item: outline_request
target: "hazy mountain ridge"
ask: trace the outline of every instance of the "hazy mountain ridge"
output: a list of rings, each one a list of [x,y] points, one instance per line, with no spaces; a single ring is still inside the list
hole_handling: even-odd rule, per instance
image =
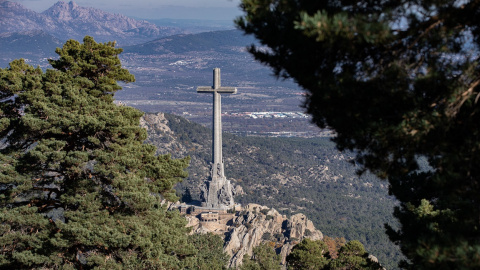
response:
[[[6,1],[2,1],[0,4],[0,32],[19,32],[37,30],[41,30],[44,28],[39,25],[43,25],[49,23],[49,18],[41,14],[26,8],[22,5],[18,3],[14,2]]]
[[[32,30],[32,31],[0,33],[0,48],[2,48],[2,52],[0,55],[0,68],[6,68],[10,62],[15,59],[23,58],[27,63],[44,68],[51,67],[48,62],[48,58],[54,58],[59,55],[54,52],[57,47],[61,47],[63,43],[51,35],[41,30]]]
[[[160,26],[180,28],[186,31],[186,33],[195,33],[215,31],[224,30],[228,30],[235,29],[234,22],[231,20],[217,20],[213,19],[209,20],[195,19],[172,19],[146,19],[147,21],[155,24]]]
[[[228,52],[233,53],[245,50],[245,46],[251,44],[256,43],[254,37],[244,35],[240,30],[224,30],[222,31],[217,31],[205,32],[194,34],[182,34],[161,38],[142,44],[128,46],[124,48],[125,53],[135,53],[147,55],[150,54],[182,53],[196,51],[205,51]]]
[[[136,20],[120,14],[113,14],[94,8],[78,6],[74,1],[68,3],[61,1],[58,2],[44,12],[40,13],[27,9],[23,5],[8,1],[0,2],[0,32],[19,32],[35,30],[41,30],[54,36],[60,40],[64,41],[70,39],[82,40],[85,35],[93,36],[96,40],[102,42],[115,40],[122,46],[141,43],[161,37],[175,34],[182,33],[181,29],[170,27],[161,27],[143,20]]]
[[[57,39],[51,35],[43,31],[39,30],[32,30],[32,31],[0,33],[0,46],[2,49],[2,53],[7,54],[15,54],[22,55],[20,54],[31,55],[38,55],[40,56],[46,54],[55,55],[55,48],[62,46],[62,42]]]

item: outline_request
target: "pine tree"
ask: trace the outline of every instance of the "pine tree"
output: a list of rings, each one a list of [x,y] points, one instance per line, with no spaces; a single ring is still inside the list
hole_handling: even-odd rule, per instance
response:
[[[169,155],[155,157],[155,147],[143,143],[147,132],[138,125],[142,112],[126,106],[120,106],[113,103],[113,95],[120,87],[116,81],[133,82],[135,77],[122,67],[118,55],[122,50],[115,47],[114,43],[97,43],[90,37],[85,37],[83,44],[70,40],[62,48],[57,49],[60,59],[50,61],[54,69],[42,70],[29,66],[22,60],[14,60],[7,69],[0,69],[0,142],[0,269],[181,269],[185,259],[195,254],[195,249],[187,239],[186,221],[176,212],[167,212],[162,202],[163,198],[171,200],[177,199],[172,187],[184,177],[188,159],[172,160]]]
[[[195,234],[189,235],[189,241],[194,245],[198,252],[191,260],[191,264],[184,264],[185,269],[215,270],[220,270],[227,269],[228,259],[229,259],[227,255],[223,250],[224,241],[219,235],[215,235],[211,233],[205,234]]]
[[[401,202],[393,213],[400,222],[399,229],[386,228],[391,240],[399,246],[407,259],[402,264],[402,268],[421,269],[480,269],[480,165],[480,105],[479,101],[480,85],[480,2],[476,0],[464,1],[372,1],[243,0],[241,6],[245,14],[237,20],[237,25],[248,34],[252,34],[259,39],[262,47],[251,46],[249,51],[260,61],[272,67],[277,76],[293,79],[307,91],[304,106],[318,127],[335,129],[337,136],[333,139],[340,150],[350,150],[357,154],[355,162],[361,172],[368,170],[389,181],[390,192]]]
[[[287,265],[288,269],[303,270],[314,269],[337,270],[376,270],[383,269],[379,263],[370,259],[368,254],[365,250],[364,246],[357,240],[353,240],[340,247],[334,252],[338,254],[334,259],[329,252],[327,244],[322,240],[318,240],[314,241],[306,238],[295,246],[287,257]]]
[[[346,269],[351,270],[376,270],[383,269],[378,263],[373,261],[368,257],[369,255],[365,250],[364,246],[357,240],[354,240],[349,242],[344,246],[341,247],[338,253],[338,258],[330,260],[329,265],[324,269],[335,270],[342,270]]]
[[[243,259],[243,263],[240,268],[242,270],[281,270],[281,260],[280,256],[278,256],[273,248],[267,244],[262,244],[253,248],[253,253],[251,259],[246,254]]]
[[[307,238],[304,238],[300,243],[293,247],[291,253],[287,256],[286,260],[287,260],[288,269],[308,270],[309,269],[313,270],[322,269],[327,265],[329,261],[329,256],[326,254],[329,252],[326,244],[322,240],[318,240],[314,241]]]

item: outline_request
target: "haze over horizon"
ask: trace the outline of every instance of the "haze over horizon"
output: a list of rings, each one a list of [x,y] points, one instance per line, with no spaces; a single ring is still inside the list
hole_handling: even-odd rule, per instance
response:
[[[108,12],[122,14],[131,17],[146,19],[185,19],[208,20],[232,20],[241,14],[239,7],[240,0],[164,0],[160,1],[148,0],[138,0],[134,1],[124,0],[105,0],[101,1],[89,0],[79,0],[74,2],[78,5],[84,7],[93,7]],[[27,8],[38,12],[42,12],[54,5],[59,0],[9,0],[21,4]],[[62,2],[70,2],[70,0],[65,0]]]

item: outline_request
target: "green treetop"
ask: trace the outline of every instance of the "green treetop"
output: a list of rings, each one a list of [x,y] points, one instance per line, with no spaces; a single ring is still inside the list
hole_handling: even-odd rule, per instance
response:
[[[376,262],[372,261],[369,257],[369,254],[365,250],[364,246],[357,240],[354,240],[347,243],[339,249],[337,258],[330,261],[326,269],[333,270],[341,270],[345,269],[352,270],[377,270],[384,269]]]
[[[115,48],[115,42],[108,42],[104,44],[96,43],[92,37],[86,36],[82,44],[75,40],[68,40],[62,48],[57,48],[56,53],[61,57],[57,60],[49,60],[52,67],[69,75],[74,78],[86,78],[92,83],[89,87],[91,92],[89,94],[96,96],[110,94],[111,97],[116,91],[122,89],[116,81],[129,82],[134,81],[134,76],[128,72],[128,70],[122,68],[120,60],[117,56],[124,50],[120,48]]]
[[[328,263],[328,247],[323,241],[319,240],[315,241],[306,238],[295,246],[293,248],[291,252],[286,259],[288,263],[288,269],[308,270],[312,270],[323,269]]]
[[[480,67],[478,63],[480,54],[480,0],[465,1],[367,1],[243,0],[241,6],[245,14],[237,20],[237,25],[246,33],[256,35],[263,47],[249,47],[256,59],[272,67],[277,76],[293,79],[307,91],[304,106],[317,125],[334,129],[337,135],[334,140],[340,150],[354,150],[357,154],[356,162],[361,171],[368,170],[390,182],[390,192],[401,202],[394,212],[401,225],[398,230],[388,227],[388,233],[392,241],[398,244],[407,258],[401,267],[417,269],[465,269],[480,268],[480,194],[478,186],[480,179],[480,102]]]
[[[195,249],[187,240],[186,221],[175,212],[167,212],[162,202],[163,198],[176,200],[172,187],[184,177],[188,159],[174,160],[168,156],[155,156],[155,147],[142,143],[146,138],[146,131],[139,127],[140,110],[113,104],[113,93],[121,88],[116,81],[131,82],[135,79],[129,72],[121,67],[118,55],[122,50],[114,48],[114,43],[96,43],[91,37],[86,37],[83,44],[69,40],[63,48],[56,50],[61,59],[50,61],[55,68],[43,72],[28,65],[22,60],[14,60],[7,69],[0,69],[0,139],[0,269],[181,269],[185,259],[195,254]]]
[[[291,252],[287,257],[287,269],[298,270],[320,269],[329,270],[378,270],[383,269],[379,263],[369,258],[369,254],[366,252],[364,246],[359,241],[355,240],[351,241],[340,247],[333,252],[339,255],[334,258],[329,252],[327,244],[322,240],[315,240],[315,241],[305,238],[298,245],[294,246]]]
[[[211,233],[207,233],[205,234],[197,234],[189,235],[189,241],[194,245],[198,252],[194,257],[190,259],[190,264],[184,264],[186,269],[213,270],[220,270],[227,269],[228,261],[229,259],[227,254],[223,251],[223,247],[224,241],[219,235],[215,235]]]
[[[243,259],[243,263],[240,268],[242,270],[281,270],[281,258],[270,245],[266,244],[262,244],[253,248],[253,253],[251,258],[246,254]]]

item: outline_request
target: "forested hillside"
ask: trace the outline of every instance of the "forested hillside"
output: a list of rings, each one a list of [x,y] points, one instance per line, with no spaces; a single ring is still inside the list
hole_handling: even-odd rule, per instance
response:
[[[146,55],[158,55],[172,53],[179,54],[183,54],[195,51],[211,51],[227,53],[240,53],[243,51],[234,51],[235,48],[239,47],[239,44],[245,45],[255,43],[255,39],[249,36],[246,36],[241,32],[237,30],[225,30],[221,31],[204,32],[196,34],[182,34],[161,38],[139,45],[128,46],[124,48],[126,53],[136,53]]]
[[[368,251],[378,257],[380,262],[389,269],[396,267],[396,262],[399,258],[399,252],[384,233],[384,223],[393,223],[392,212],[395,200],[387,195],[387,183],[368,175],[356,176],[355,167],[349,162],[352,157],[337,151],[329,138],[317,138],[311,139],[289,138],[240,137],[224,133],[223,142],[226,175],[233,183],[242,187],[243,191],[236,195],[236,201],[242,203],[257,203],[272,207],[285,214],[305,213],[325,235],[333,237],[344,237],[348,240],[356,239],[364,243]],[[178,193],[183,194],[187,188],[194,199],[199,199],[199,186],[208,176],[211,157],[211,130],[177,116],[166,114],[149,114],[144,117],[149,135],[148,142],[156,145],[161,153],[172,153],[174,157],[191,156],[188,179],[177,186]]]

